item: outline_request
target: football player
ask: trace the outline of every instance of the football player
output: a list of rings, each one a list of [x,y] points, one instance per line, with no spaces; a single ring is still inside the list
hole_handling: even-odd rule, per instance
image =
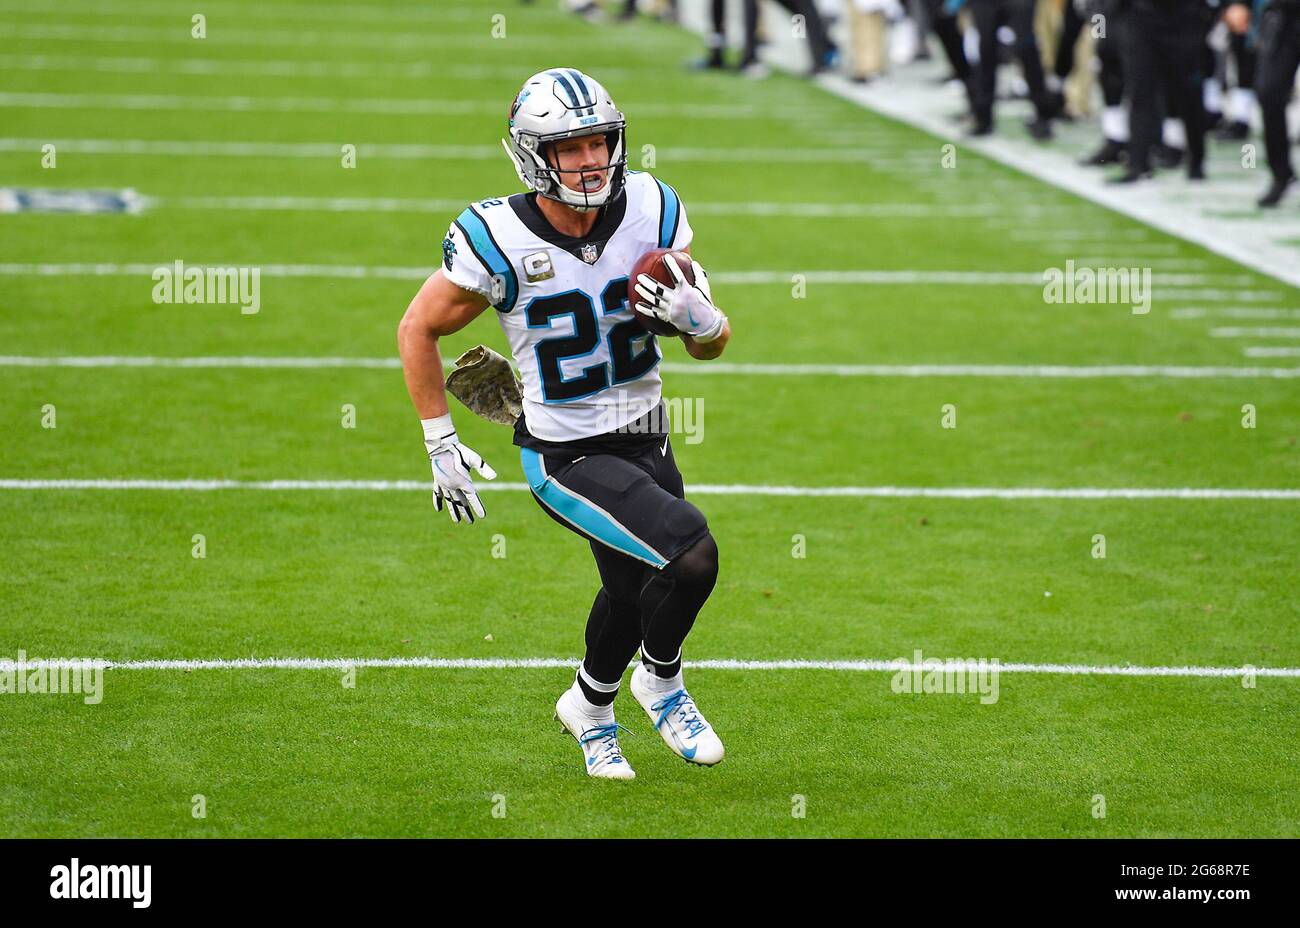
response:
[[[491,306],[523,377],[523,412],[513,427],[524,474],[538,504],[551,518],[588,541],[602,582],[587,619],[585,655],[572,686],[559,697],[554,713],[581,746],[586,773],[599,778],[629,779],[636,775],[620,748],[613,704],[624,672],[639,648],[641,659],[631,675],[631,691],[671,749],[687,761],[710,766],[723,758],[723,745],[683,685],[682,645],[718,576],[718,549],[702,512],[684,497],[661,398],[660,353],[655,337],[638,321],[628,303],[628,276],[639,258],[658,247],[686,253],[693,237],[683,205],[673,188],[647,173],[628,171],[625,120],[602,85],[576,69],[556,68],[529,77],[510,106],[508,138],[502,141],[527,192],[470,204],[452,224],[443,243],[443,265],[422,285],[399,326],[399,344],[407,385],[423,426],[433,470],[435,504],[457,523],[485,516],[470,472],[492,479],[496,473],[457,437],[445,397],[438,338],[458,331]],[[727,317],[714,306],[704,269],[691,259],[692,278],[677,258],[665,255],[667,285],[644,273],[633,283],[637,310],[672,325],[691,357],[705,361],[720,356],[731,336]]]

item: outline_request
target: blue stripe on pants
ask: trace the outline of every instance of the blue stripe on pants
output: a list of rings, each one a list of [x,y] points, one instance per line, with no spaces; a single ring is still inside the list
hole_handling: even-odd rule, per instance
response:
[[[532,449],[521,448],[521,460],[525,476],[534,493],[552,511],[585,534],[621,552],[659,568],[667,565],[668,561],[629,532],[606,513],[559,484],[544,474],[540,454]]]

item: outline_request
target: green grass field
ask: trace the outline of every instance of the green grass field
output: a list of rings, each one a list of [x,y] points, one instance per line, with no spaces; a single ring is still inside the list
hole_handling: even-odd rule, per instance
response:
[[[207,38],[190,38],[192,6],[149,0],[0,1],[0,179],[16,188],[134,189],[151,202],[139,215],[2,214],[0,226],[0,658],[92,657],[110,660],[577,658],[597,575],[586,545],[554,524],[525,492],[509,433],[453,406],[460,434],[501,472],[482,524],[454,527],[421,490],[45,488],[41,480],[427,481],[429,467],[399,369],[33,365],[29,358],[396,358],[395,327],[463,203],[520,189],[499,145],[510,99],[528,74],[563,62],[603,80],[627,115],[634,162],[653,144],[656,173],[679,190],[735,337],[713,372],[665,344],[665,395],[704,401],[703,441],[673,443],[688,486],[972,488],[1292,489],[1300,486],[1300,379],[1241,375],[1248,338],[1210,336],[1228,306],[1300,307],[1295,289],[960,149],[955,168],[941,167],[941,141],[859,109],[791,76],[758,82],[685,70],[699,39],[653,22],[599,27],[512,0],[342,5],[219,0],[205,5]],[[1142,676],[1004,672],[995,704],[967,695],[896,695],[887,671],[688,669],[690,688],[728,746],[719,768],[695,769],[671,756],[627,691],[616,703],[635,782],[592,782],[550,713],[571,672],[558,667],[360,668],[351,688],[334,669],[110,669],[98,706],[71,695],[0,694],[0,836],[1300,836],[1300,676]],[[687,644],[687,660],[891,660],[914,655],[1086,667],[1300,668],[1300,501],[1295,498],[932,498],[697,493],[723,554],[720,582]],[[149,267],[187,264],[308,266],[301,277],[263,273],[261,306],[153,304]],[[1045,304],[1041,271],[1090,256],[1092,263],[1152,267],[1157,291],[1148,316],[1122,306]],[[907,376],[727,369],[732,365],[964,365],[972,370]],[[1135,365],[1133,372],[1089,378],[980,373],[985,365]],[[479,342],[506,350],[490,314],[444,342],[449,358]],[[835,283],[825,272],[916,272],[881,283]],[[343,144],[359,146],[356,168],[340,166]],[[1198,376],[1162,376],[1167,365],[1202,369]],[[940,427],[944,404],[956,406],[957,428]],[[808,275],[806,297],[791,297],[795,274]],[[1243,404],[1256,407],[1257,427],[1242,428]],[[493,38],[493,13],[505,13],[506,37]],[[946,282],[935,271],[991,275]]]

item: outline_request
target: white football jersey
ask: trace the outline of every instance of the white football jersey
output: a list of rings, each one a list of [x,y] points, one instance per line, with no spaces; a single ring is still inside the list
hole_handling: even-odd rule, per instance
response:
[[[615,430],[657,407],[661,397],[660,354],[654,337],[641,327],[627,303],[628,277],[637,259],[654,248],[684,249],[690,245],[693,234],[676,191],[649,174],[629,171],[623,193],[605,208],[588,237],[579,239],[556,232],[527,194],[480,201],[467,207],[453,223],[443,244],[445,276],[458,287],[486,295],[494,307],[524,381],[524,419],[530,434],[544,441],[567,442]]]

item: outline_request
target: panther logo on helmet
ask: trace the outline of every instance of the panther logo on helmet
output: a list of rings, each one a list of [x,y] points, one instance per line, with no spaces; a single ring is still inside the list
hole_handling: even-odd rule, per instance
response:
[[[509,124],[513,125],[515,115],[520,107],[529,97],[531,92],[525,87],[515,98],[512,102],[509,113]]]

